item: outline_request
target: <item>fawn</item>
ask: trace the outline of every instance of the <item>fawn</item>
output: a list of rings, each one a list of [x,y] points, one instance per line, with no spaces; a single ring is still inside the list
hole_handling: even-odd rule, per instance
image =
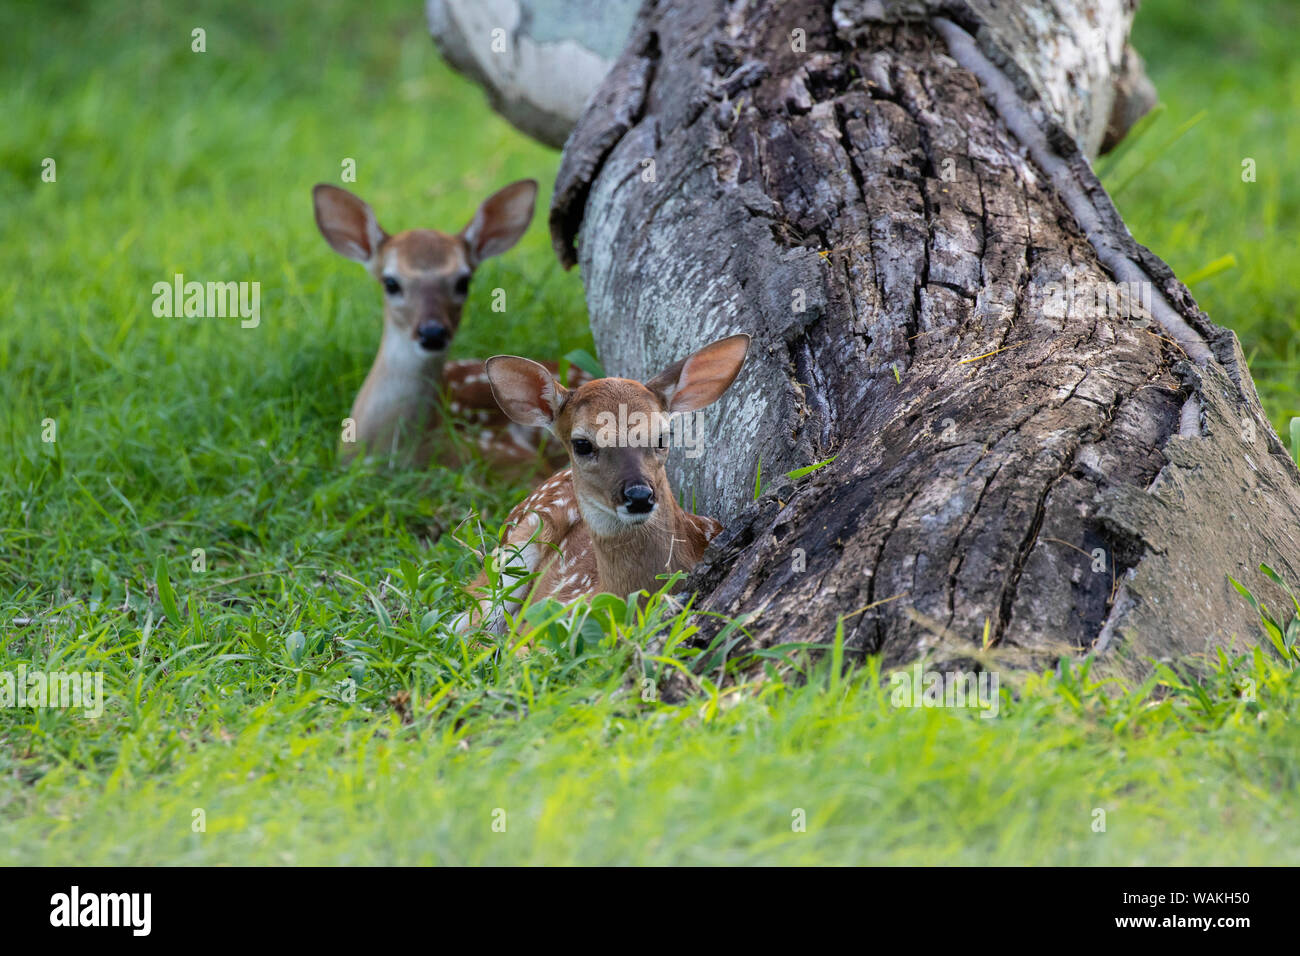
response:
[[[506,523],[506,539],[498,550],[508,591],[513,591],[521,578],[538,571],[533,595],[565,602],[602,592],[624,595],[656,589],[656,575],[693,568],[722,526],[716,520],[687,512],[677,504],[665,469],[671,416],[696,411],[716,401],[734,381],[745,359],[751,337],[740,333],[718,341],[677,362],[646,383],[620,378],[597,379],[567,390],[539,363],[513,356],[495,356],[487,361],[487,374],[499,405],[514,422],[550,430],[568,451],[571,466],[551,477],[511,511]],[[475,610],[461,616],[456,625],[461,632],[487,613],[486,599]],[[516,614],[523,600],[511,592],[504,610]],[[488,630],[501,631],[504,619],[500,615],[486,624]],[[481,574],[475,586],[481,589],[487,578]]]
[[[421,468],[431,459],[440,422],[439,397],[445,392],[451,413],[465,416],[482,427],[476,443],[487,458],[503,465],[537,461],[538,433],[511,423],[496,405],[481,360],[446,361],[446,353],[457,330],[473,273],[483,260],[510,250],[522,236],[532,220],[538,183],[524,180],[509,184],[486,199],[460,233],[449,234],[434,230],[411,230],[390,235],[381,228],[370,205],[346,190],[323,183],[313,188],[315,218],[321,234],[336,252],[363,265],[384,289],[384,327],[379,350],[350,411],[355,441],[344,441],[341,454],[346,462],[362,451],[399,458]]]

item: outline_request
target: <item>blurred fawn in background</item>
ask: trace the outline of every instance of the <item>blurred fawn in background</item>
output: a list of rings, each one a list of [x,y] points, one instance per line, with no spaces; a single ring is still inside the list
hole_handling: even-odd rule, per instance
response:
[[[422,468],[434,456],[441,419],[440,404],[444,397],[452,414],[465,417],[481,428],[472,441],[489,461],[503,466],[524,465],[538,461],[539,434],[510,422],[496,404],[481,360],[446,361],[446,353],[457,331],[474,271],[485,259],[508,251],[522,237],[532,220],[538,183],[525,180],[510,184],[484,200],[466,226],[455,235],[421,228],[390,235],[380,226],[371,207],[351,192],[325,183],[313,188],[315,219],[322,235],[336,252],[363,265],[382,286],[384,294],[383,331],[378,352],[350,411],[353,432],[340,451],[345,462],[362,452]],[[452,451],[439,451],[444,464],[459,463]],[[569,379],[576,384],[590,378],[574,368]]]

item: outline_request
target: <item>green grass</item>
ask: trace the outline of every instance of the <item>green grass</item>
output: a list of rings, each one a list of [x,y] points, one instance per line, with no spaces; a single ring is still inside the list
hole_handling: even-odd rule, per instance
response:
[[[524,657],[459,641],[444,626],[478,560],[450,534],[475,507],[491,526],[520,492],[480,467],[420,474],[337,467],[338,430],[379,338],[379,292],[360,269],[329,251],[312,224],[309,188],[357,160],[359,192],[389,229],[462,226],[483,195],[517,177],[552,183],[559,155],[527,141],[484,109],[482,94],[438,62],[415,3],[229,4],[178,15],[171,5],[6,4],[0,11],[0,255],[0,669],[102,671],[107,702],[98,721],[59,709],[0,708],[0,863],[603,863],[1300,863],[1300,676],[1264,653],[1214,664],[1203,685],[1166,667],[1141,689],[1104,685],[1075,668],[1005,687],[996,720],[960,709],[897,709],[872,660],[843,678],[792,648],[757,680],[719,691],[717,654],[655,644],[657,601],[643,620],[607,602],[591,617],[565,615],[546,626],[550,650]],[[1167,0],[1145,7],[1136,36],[1169,109],[1105,173],[1136,236],[1187,275],[1231,252],[1238,265],[1193,286],[1211,316],[1239,331],[1275,423],[1297,414],[1297,186],[1284,164],[1296,151],[1297,68],[1286,53],[1295,18],[1279,3],[1261,16],[1225,3],[1191,14]],[[559,270],[540,219],[517,249],[487,264],[474,285],[458,354],[508,350],[547,358],[592,349],[579,278]],[[262,325],[244,330],[236,319],[154,319],[151,287],[179,271],[191,279],[260,281]],[[641,681],[708,661],[699,696],[680,708],[643,699]],[[1209,115],[1169,149],[1162,144],[1200,109]],[[1258,159],[1258,182],[1240,183],[1241,157]],[[189,52],[193,28],[207,30],[207,53]],[[490,312],[492,288],[506,288],[508,311]],[[45,156],[57,160],[57,183],[39,181]],[[55,419],[57,442],[42,442],[42,420]]]
[[[1234,330],[1240,338],[1267,412],[1285,440],[1291,418],[1300,414],[1300,288],[1292,277],[1300,273],[1300,248],[1296,225],[1300,220],[1300,183],[1296,183],[1294,158],[1300,153],[1300,63],[1294,38],[1300,27],[1300,7],[1290,0],[1222,0],[1190,6],[1177,0],[1143,1],[1132,39],[1144,57],[1165,109],[1118,160],[1102,159],[1099,168],[1135,238],[1166,260],[1180,277],[1191,278],[1222,257],[1232,256],[1236,266],[1188,285],[1200,304],[1213,320]],[[1243,160],[1254,160],[1255,182],[1243,182]],[[1185,134],[1175,138],[1184,125],[1195,122]]]

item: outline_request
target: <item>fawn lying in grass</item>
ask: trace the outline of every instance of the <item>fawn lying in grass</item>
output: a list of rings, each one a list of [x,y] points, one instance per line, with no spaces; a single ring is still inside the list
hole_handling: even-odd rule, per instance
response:
[[[496,356],[487,361],[487,373],[499,405],[515,423],[549,429],[569,452],[570,467],[552,476],[510,512],[505,540],[497,552],[507,590],[517,592],[519,579],[536,572],[534,598],[552,597],[562,602],[606,591],[623,596],[642,590],[656,590],[656,576],[693,568],[721,526],[716,520],[686,512],[676,501],[665,469],[671,416],[693,412],[716,401],[732,383],[744,362],[750,339],[744,333],[722,339],[677,362],[646,383],[617,378],[598,379],[567,390],[539,363],[513,356]],[[478,608],[462,616],[456,625],[462,632],[489,613],[486,598]],[[523,595],[511,592],[504,611],[516,614]],[[504,620],[499,615],[485,626],[499,631]],[[487,577],[481,575],[474,585],[481,591]]]
[[[482,261],[511,249],[531,224],[537,192],[536,181],[526,180],[508,185],[486,199],[460,233],[449,234],[434,230],[409,230],[391,236],[381,228],[371,207],[351,192],[323,183],[313,188],[315,215],[319,230],[335,252],[363,264],[384,289],[384,326],[379,350],[350,413],[352,432],[346,431],[341,453],[345,461],[364,451],[421,467],[434,456],[441,419],[440,398],[445,396],[452,414],[467,418],[481,429],[473,441],[488,460],[505,465],[536,463],[539,434],[508,421],[493,398],[483,363],[477,360],[446,361],[446,353],[458,328],[472,275]],[[453,450],[444,450],[439,457],[447,464],[458,463]],[[589,378],[579,372],[570,378],[575,384]]]

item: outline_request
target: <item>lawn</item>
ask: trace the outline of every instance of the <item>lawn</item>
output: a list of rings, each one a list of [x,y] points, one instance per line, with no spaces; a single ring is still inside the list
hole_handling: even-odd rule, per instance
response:
[[[443,66],[425,32],[419,2],[205,3],[182,15],[170,4],[9,3],[0,8],[0,315],[0,670],[102,672],[103,716],[50,708],[0,708],[0,863],[425,863],[1300,863],[1300,672],[1264,652],[1215,663],[1200,681],[1174,661],[1139,688],[1100,682],[1083,663],[1005,686],[996,719],[972,710],[896,707],[874,660],[845,675],[796,651],[755,678],[719,686],[712,668],[684,707],[643,699],[640,680],[693,660],[679,633],[657,655],[646,648],[668,612],[657,602],[641,617],[609,601],[606,624],[563,617],[549,627],[550,651],[520,657],[460,641],[445,626],[478,563],[465,517],[476,510],[490,528],[522,491],[476,465],[461,471],[393,472],[335,461],[340,426],[379,342],[380,292],[370,278],[327,248],[313,225],[309,189],[355,160],[356,184],[387,228],[460,228],[489,191],[522,176],[541,181],[543,210],[560,159],[487,111],[481,92]],[[1188,278],[1204,309],[1240,335],[1269,415],[1281,430],[1300,410],[1299,184],[1286,163],[1300,152],[1300,64],[1292,53],[1300,17],[1290,4],[1146,2],[1135,34],[1166,107],[1102,172],[1135,236]],[[591,346],[579,276],[559,269],[541,215],[519,247],[480,269],[454,353],[557,356]],[[152,287],[180,272],[188,279],[260,282],[260,324],[245,329],[238,318],[155,318]],[[506,312],[490,310],[492,289],[506,289]],[[193,29],[205,30],[206,53],[191,51]],[[1256,181],[1241,181],[1244,158],[1255,159]]]

